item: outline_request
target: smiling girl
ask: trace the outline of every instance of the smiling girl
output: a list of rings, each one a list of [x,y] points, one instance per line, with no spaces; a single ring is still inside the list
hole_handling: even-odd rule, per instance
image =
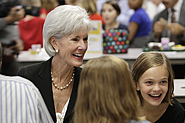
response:
[[[139,111],[141,115],[145,115],[147,119],[148,120],[154,123],[183,123],[184,119],[184,110],[180,103],[175,99],[173,97],[174,85],[172,68],[169,60],[164,54],[155,52],[147,52],[142,54],[137,58],[132,70],[132,75],[136,85],[136,88],[141,104],[139,108],[140,111]]]

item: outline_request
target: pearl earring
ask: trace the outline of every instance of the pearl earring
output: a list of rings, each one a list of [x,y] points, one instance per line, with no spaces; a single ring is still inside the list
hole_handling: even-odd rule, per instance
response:
[[[58,53],[58,50],[54,51],[57,53]]]

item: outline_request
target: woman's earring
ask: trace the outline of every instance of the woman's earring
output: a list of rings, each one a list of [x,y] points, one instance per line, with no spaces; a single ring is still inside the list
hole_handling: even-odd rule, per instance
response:
[[[58,53],[58,50],[55,50],[56,53]]]

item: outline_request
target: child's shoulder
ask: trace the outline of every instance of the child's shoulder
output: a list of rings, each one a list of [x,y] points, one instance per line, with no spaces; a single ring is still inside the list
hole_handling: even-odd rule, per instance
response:
[[[143,8],[139,8],[139,9],[134,12],[137,13],[141,13],[141,14],[146,12]]]

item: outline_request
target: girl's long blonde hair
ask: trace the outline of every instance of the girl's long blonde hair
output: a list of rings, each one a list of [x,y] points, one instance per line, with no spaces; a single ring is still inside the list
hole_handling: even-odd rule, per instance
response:
[[[139,120],[138,115],[138,99],[135,88],[134,84],[127,62],[124,60],[115,56],[105,56],[98,58],[89,60],[85,65],[81,73],[79,86],[77,100],[75,107],[74,119],[75,123],[123,123],[131,119],[135,120]]]

